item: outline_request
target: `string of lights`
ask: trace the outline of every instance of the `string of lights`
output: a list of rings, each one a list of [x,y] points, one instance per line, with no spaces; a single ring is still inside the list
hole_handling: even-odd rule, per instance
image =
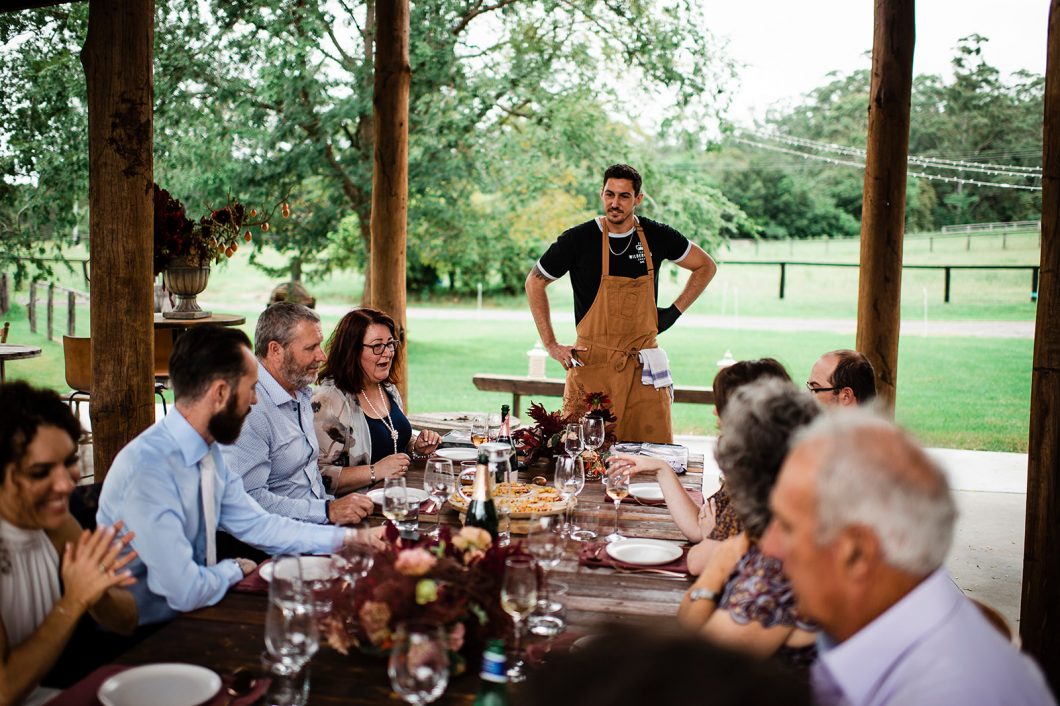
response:
[[[864,161],[854,161],[805,152],[763,142],[752,140],[742,137],[735,136],[731,138],[736,142],[757,148],[823,162],[829,164],[864,169]],[[908,171],[907,175],[929,180],[989,187],[1033,191],[1040,191],[1042,187],[1008,183],[984,181],[959,177],[954,177],[917,171]]]

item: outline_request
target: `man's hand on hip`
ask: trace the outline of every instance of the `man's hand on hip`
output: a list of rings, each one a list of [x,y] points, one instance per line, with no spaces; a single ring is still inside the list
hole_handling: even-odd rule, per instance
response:
[[[578,351],[585,351],[588,349],[583,346],[573,346],[561,344],[557,342],[553,342],[546,347],[548,352],[551,357],[559,362],[565,370],[570,369]]]
[[[370,515],[373,509],[373,502],[365,495],[357,493],[352,493],[331,501],[328,505],[328,518],[331,523],[336,525],[353,524],[358,522]]]
[[[658,326],[658,332],[661,333],[669,329],[675,323],[682,313],[680,309],[675,304],[665,308],[657,308]]]

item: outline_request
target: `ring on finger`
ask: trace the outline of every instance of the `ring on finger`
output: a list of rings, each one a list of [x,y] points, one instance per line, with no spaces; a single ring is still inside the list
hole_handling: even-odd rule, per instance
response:
[[[103,562],[100,562],[99,565],[100,572],[104,574],[108,572],[108,570],[106,566]]]

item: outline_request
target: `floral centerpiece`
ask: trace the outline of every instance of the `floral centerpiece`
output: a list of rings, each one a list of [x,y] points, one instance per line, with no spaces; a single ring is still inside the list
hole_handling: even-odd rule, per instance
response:
[[[520,428],[513,433],[516,444],[525,461],[529,465],[539,458],[550,458],[556,455],[564,455],[563,432],[567,424],[580,422],[584,417],[598,417],[605,421],[605,441],[597,451],[585,450],[582,455],[586,468],[586,476],[590,479],[598,479],[603,475],[604,468],[600,454],[611,446],[616,440],[614,433],[617,418],[610,409],[611,402],[608,396],[601,392],[591,392],[565,416],[561,410],[549,412],[539,403],[532,403],[526,414],[535,421],[534,425]]]
[[[439,539],[424,536],[417,541],[402,540],[392,522],[388,523],[385,534],[385,547],[377,552],[371,570],[352,587],[344,582],[335,588],[332,613],[324,622],[324,634],[330,646],[345,654],[353,646],[367,653],[383,654],[391,648],[393,637],[399,622],[441,625],[449,635],[449,646],[461,671],[465,663],[459,654],[466,642],[479,651],[488,638],[505,636],[512,631],[512,621],[500,605],[500,594],[507,557],[525,553],[517,544],[504,547],[494,545],[488,532],[479,528],[465,527],[454,533],[447,527],[441,527]]]

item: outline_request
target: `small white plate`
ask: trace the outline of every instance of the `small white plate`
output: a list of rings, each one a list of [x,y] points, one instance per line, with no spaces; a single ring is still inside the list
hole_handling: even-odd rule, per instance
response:
[[[658,483],[645,482],[641,483],[631,483],[629,486],[629,494],[642,501],[662,501],[664,498],[661,487]]]
[[[679,546],[665,541],[639,538],[629,538],[615,541],[607,545],[606,551],[614,559],[631,564],[649,566],[665,564],[678,559],[682,554],[682,550]]]
[[[330,557],[320,556],[302,556],[299,561],[304,581],[318,581],[331,579],[337,577],[337,573],[332,565]],[[274,563],[270,561],[263,564],[258,573],[264,581],[271,582],[273,575]]]
[[[429,495],[424,489],[410,487],[406,489],[407,496],[412,503],[421,503],[429,499]],[[376,505],[382,506],[384,493],[384,488],[377,488],[368,492],[367,495]]]
[[[199,666],[177,663],[160,663],[131,668],[107,679],[99,688],[97,696],[104,706],[141,706],[146,703],[155,706],[194,706],[205,703],[220,691],[222,684],[221,678],[213,671]]]
[[[477,449],[462,447],[450,447],[448,448],[441,448],[436,450],[433,455],[456,462],[475,460],[477,459]]]

